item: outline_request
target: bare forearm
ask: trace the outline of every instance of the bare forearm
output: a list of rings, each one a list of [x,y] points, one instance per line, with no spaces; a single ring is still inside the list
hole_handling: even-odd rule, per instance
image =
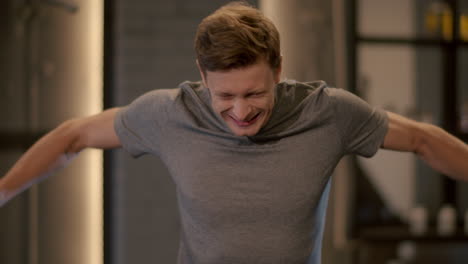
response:
[[[83,149],[88,147],[106,149],[120,147],[120,142],[113,128],[113,120],[120,108],[113,108],[89,117],[67,121],[46,135],[33,145],[14,165],[0,181],[0,206],[12,197],[36,182],[46,177],[54,172],[54,171],[63,167],[78,153]]]
[[[389,128],[383,144],[383,148],[400,151],[414,152],[426,162],[430,166],[434,169],[450,177],[461,180],[468,181],[468,147],[465,143],[438,127],[433,125],[414,121],[394,113],[387,112],[389,119]]]
[[[66,122],[46,135],[37,142],[20,158],[0,181],[0,200],[3,195],[3,201],[0,201],[0,206],[17,194],[35,183],[53,173],[57,169],[62,167],[69,162],[76,153],[81,149],[79,140],[71,126],[76,125],[71,122]]]
[[[451,135],[439,127],[429,125],[429,127],[425,132],[431,134],[420,145],[418,152],[423,160],[435,169],[452,178],[460,180],[468,181],[468,145],[457,138]]]

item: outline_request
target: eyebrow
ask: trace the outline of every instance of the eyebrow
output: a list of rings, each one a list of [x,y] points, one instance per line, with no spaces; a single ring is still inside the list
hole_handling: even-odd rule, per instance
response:
[[[231,96],[234,95],[228,92],[215,92],[215,95],[220,96]]]
[[[259,93],[266,93],[267,91],[263,88],[253,88],[245,93],[245,95],[249,95]],[[215,91],[214,94],[218,96],[232,96],[233,94],[229,92],[219,91]]]

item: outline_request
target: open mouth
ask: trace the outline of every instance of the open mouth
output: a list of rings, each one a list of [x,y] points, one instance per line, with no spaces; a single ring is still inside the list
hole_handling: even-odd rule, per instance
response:
[[[261,115],[261,112],[258,113],[248,120],[246,122],[245,120],[243,121],[236,120],[236,119],[230,116],[232,120],[236,123],[237,126],[242,127],[247,127],[253,124],[258,120],[260,115]]]

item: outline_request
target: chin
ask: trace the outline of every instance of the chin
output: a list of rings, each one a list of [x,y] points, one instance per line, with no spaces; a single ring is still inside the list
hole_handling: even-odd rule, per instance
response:
[[[237,136],[252,136],[256,135],[259,131],[261,129],[256,128],[246,129],[232,128],[232,127],[230,128],[234,135],[235,134]]]

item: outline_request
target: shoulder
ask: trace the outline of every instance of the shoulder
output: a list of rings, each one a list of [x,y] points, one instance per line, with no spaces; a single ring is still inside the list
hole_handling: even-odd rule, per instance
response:
[[[282,105],[298,106],[303,104],[312,102],[316,102],[316,99],[320,98],[327,95],[328,85],[323,81],[304,82],[300,82],[293,80],[286,80],[277,84],[276,95],[277,101]]]
[[[140,96],[133,101],[132,104],[153,105],[158,103],[175,101],[178,96],[179,96],[181,92],[181,88],[175,88],[171,89],[158,89],[150,91]]]
[[[319,97],[322,99],[327,99],[331,98],[339,100],[349,100],[354,98],[357,96],[344,89],[331,87],[324,81],[321,80],[308,82],[300,82],[293,80],[286,80],[279,83],[277,87],[277,96],[281,98],[285,98],[292,97],[296,99],[315,98]]]
[[[146,114],[158,112],[164,112],[168,110],[177,100],[181,93],[181,88],[172,88],[170,89],[157,89],[147,92],[133,100],[130,104],[123,108],[123,112],[124,111],[137,114]]]
[[[300,82],[293,80],[284,80],[277,85],[277,89],[278,95],[282,96],[287,95],[300,94],[304,93],[305,94],[309,94],[313,92],[316,92],[321,91],[327,88],[328,88],[328,86],[326,82],[321,80],[308,82]]]
[[[286,81],[279,84],[277,93],[279,101],[286,104],[299,105],[306,107],[303,109],[311,109],[314,111],[336,111],[336,108],[349,108],[364,106],[367,104],[360,98],[354,94],[344,89],[340,88],[331,87],[324,81],[301,82],[293,81]]]
[[[121,122],[128,123],[132,122],[145,124],[144,123],[152,122],[155,120],[163,120],[166,115],[170,112],[170,106],[176,99],[180,93],[180,89],[157,89],[145,93],[134,100],[129,104],[121,108],[121,110],[117,113],[116,117],[117,123]]]
[[[164,89],[158,89],[150,91],[142,95],[133,101],[132,104],[146,105],[151,106],[160,106],[166,104],[180,103],[184,104],[188,101],[192,101],[196,98],[202,98],[206,96],[207,91],[200,82],[196,82],[184,81],[176,88]]]

